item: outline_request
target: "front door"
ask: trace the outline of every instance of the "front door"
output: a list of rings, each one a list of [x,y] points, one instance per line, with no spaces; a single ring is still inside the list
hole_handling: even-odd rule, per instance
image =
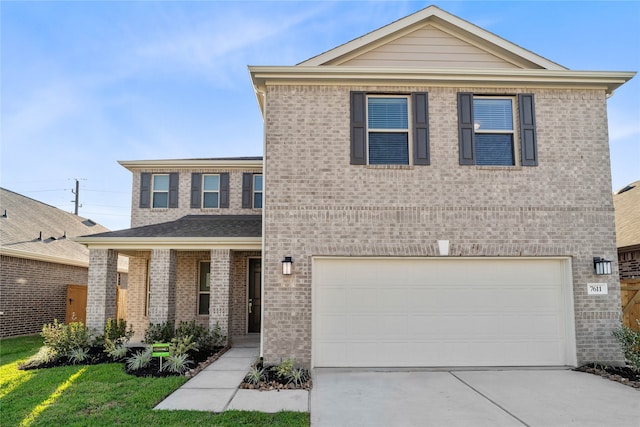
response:
[[[248,301],[248,333],[260,333],[261,309],[261,259],[249,259],[249,266]]]

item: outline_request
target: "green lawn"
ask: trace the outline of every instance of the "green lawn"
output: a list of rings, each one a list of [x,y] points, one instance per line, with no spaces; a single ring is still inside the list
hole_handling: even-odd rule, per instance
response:
[[[19,363],[36,353],[43,341],[39,336],[0,339],[0,427],[19,426],[23,427],[48,426],[136,426],[141,425],[168,426],[309,426],[309,414],[290,412],[267,414],[257,412],[229,411],[219,414],[191,411],[153,411],[154,406],[187,380],[182,377],[152,378],[140,378],[126,375],[121,364],[108,364],[88,366],[72,366],[26,371],[16,369]]]

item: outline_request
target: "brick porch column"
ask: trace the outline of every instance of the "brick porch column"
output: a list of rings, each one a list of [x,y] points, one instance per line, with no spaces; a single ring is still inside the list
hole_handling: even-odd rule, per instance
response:
[[[109,249],[90,249],[88,276],[88,282],[86,314],[86,325],[101,334],[108,318],[116,319],[117,262],[118,256],[116,251]]]
[[[154,324],[162,323],[168,321],[175,321],[176,303],[176,262],[177,258],[175,250],[167,249],[154,249],[151,254],[149,274],[150,284],[149,323]]]
[[[209,312],[209,328],[214,328],[218,323],[222,332],[227,338],[225,343],[229,343],[230,319],[230,311],[231,251],[227,250],[211,249],[210,290],[211,294]]]

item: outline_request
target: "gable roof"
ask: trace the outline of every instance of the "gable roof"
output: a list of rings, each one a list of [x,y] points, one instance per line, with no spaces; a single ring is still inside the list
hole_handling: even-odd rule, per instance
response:
[[[0,254],[13,257],[31,259],[48,262],[85,267],[89,266],[89,252],[88,248],[71,240],[76,236],[109,231],[107,228],[88,219],[70,213],[6,189],[0,187]],[[127,260],[123,258],[119,262],[118,271],[127,271],[128,264]]]
[[[188,215],[177,220],[132,228],[128,229],[77,237],[74,241],[93,247],[105,247],[122,250],[145,250],[164,247],[185,250],[208,250],[212,248],[245,249],[261,249],[262,223],[262,215]]]
[[[520,68],[559,70],[567,70],[567,68],[536,54],[437,7],[432,5],[419,11],[314,57],[297,64],[301,66],[316,66],[341,65],[355,58],[363,55],[381,46],[425,28],[433,28],[450,35],[468,44],[497,57]]]
[[[622,189],[613,194],[613,198],[615,213],[616,239],[618,248],[640,249],[640,180],[632,183],[626,186]]]

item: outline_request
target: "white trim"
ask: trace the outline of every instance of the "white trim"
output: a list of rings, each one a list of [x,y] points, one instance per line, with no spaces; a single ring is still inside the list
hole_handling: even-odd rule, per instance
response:
[[[165,160],[142,160],[118,161],[119,164],[132,172],[140,169],[163,168],[170,168],[173,170],[188,170],[196,168],[212,168],[237,169],[251,169],[262,170],[263,160],[232,160],[210,159],[167,159]]]
[[[88,256],[86,261],[62,257],[54,256],[19,250],[6,248],[0,248],[0,255],[12,257],[52,263],[87,268],[89,267],[89,263]],[[128,274],[128,268],[122,268],[118,267],[116,272]]]
[[[219,249],[242,250],[261,250],[262,237],[223,237],[219,238],[203,237],[183,238],[179,237],[169,238],[159,238],[137,237],[125,238],[111,237],[93,238],[90,236],[73,238],[76,242],[84,244],[90,248],[101,248],[119,250],[146,250],[166,248],[166,249],[187,250],[202,250]]]

